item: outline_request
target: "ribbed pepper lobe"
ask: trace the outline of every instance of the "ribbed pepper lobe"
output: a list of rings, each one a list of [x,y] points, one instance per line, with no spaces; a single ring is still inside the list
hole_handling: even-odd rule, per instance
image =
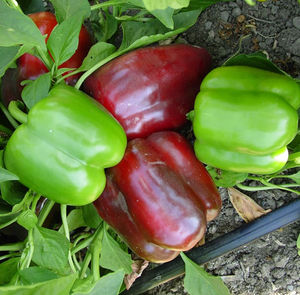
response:
[[[59,203],[74,205],[83,205],[94,201],[104,189],[105,183],[104,168],[115,165],[122,159],[126,146],[126,137],[122,128],[118,123],[102,106],[80,91],[68,86],[56,86],[51,91],[48,96],[35,105],[29,112],[27,123],[19,126],[8,142],[4,155],[4,162],[7,168],[19,176],[21,183],[39,193]]]
[[[260,69],[243,66],[225,66],[214,69],[206,76],[202,83],[195,102],[193,128],[196,139],[194,149],[199,160],[209,165],[226,170],[259,174],[273,173],[281,169],[287,161],[288,157],[287,146],[294,138],[298,129],[298,117],[297,110],[300,105],[300,87],[293,79],[287,76]]]

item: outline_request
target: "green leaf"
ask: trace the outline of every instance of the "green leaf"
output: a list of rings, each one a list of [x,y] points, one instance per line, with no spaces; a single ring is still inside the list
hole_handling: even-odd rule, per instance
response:
[[[288,149],[293,151],[293,153],[298,152],[300,151],[300,134],[298,133],[294,138],[292,142],[290,144],[289,142]]]
[[[59,279],[50,280],[36,284],[23,286],[21,285],[14,286],[14,285],[4,287],[0,287],[0,295],[54,295],[52,294],[59,295],[69,295],[72,287],[76,278],[77,274],[71,274],[71,275],[58,278]]]
[[[16,181],[7,181],[0,184],[1,194],[2,199],[6,201],[9,204],[13,206],[21,202],[25,195],[27,190],[20,182]]]
[[[45,267],[60,273],[65,273],[66,268],[68,265],[68,253],[70,246],[69,242],[64,235],[56,231],[45,228],[39,227],[35,227],[33,231],[34,252],[32,258],[33,262],[40,266]]]
[[[77,68],[59,68],[56,72],[55,78],[56,77],[58,77],[70,71],[73,71]]]
[[[22,226],[26,229],[29,230],[34,228],[38,221],[38,219],[34,212],[32,210],[28,209],[29,210],[24,211],[18,216],[17,220],[18,224]]]
[[[300,171],[297,172],[297,173],[289,175],[285,175],[287,176],[298,184],[300,185]]]
[[[173,9],[169,7],[168,8],[161,10],[156,9],[156,10],[151,11],[151,14],[154,16],[166,26],[167,28],[172,29],[174,28],[174,24],[173,19],[174,9]]]
[[[241,173],[218,169],[210,166],[206,166],[206,169],[209,173],[213,179],[216,186],[225,188],[227,187],[231,187],[246,180],[249,174],[245,173]]]
[[[13,205],[15,205],[21,202],[21,201],[24,197],[27,191],[27,188],[23,186],[20,182],[13,180],[11,181],[7,181],[0,183],[1,196],[3,200],[5,200],[8,204]],[[0,151],[0,167],[4,168],[2,167],[4,166],[3,159],[3,151]]]
[[[83,20],[83,14],[84,13],[80,12],[65,20],[60,24],[55,27],[51,33],[47,43],[47,45],[56,64],[58,66],[70,58],[75,52],[78,46],[79,38],[79,34]]]
[[[0,3],[0,46],[8,47],[13,46],[24,44],[40,47],[44,51],[46,51],[46,47],[44,38],[39,30],[32,20],[27,16],[15,9],[10,7],[2,0]]]
[[[20,46],[15,46],[11,47],[0,47],[0,57],[1,55],[0,64],[0,76],[1,78],[4,74],[6,70],[13,61],[19,50]]]
[[[102,277],[96,282],[92,288],[87,290],[85,285],[84,288],[82,288],[74,289],[72,295],[87,295],[85,294],[92,295],[115,295],[119,294],[120,288],[123,282],[124,275],[124,271],[120,269],[112,273],[110,273]]]
[[[227,66],[240,65],[254,67],[273,72],[286,75],[289,76],[288,74],[283,71],[269,60],[266,55],[262,52],[254,52],[256,53],[248,54],[238,54],[231,57],[223,64],[223,66]]]
[[[22,46],[2,47],[0,47],[0,54],[1,58],[0,63],[0,78],[3,76],[8,68],[13,66],[15,61],[22,55],[27,52],[29,52],[32,48],[32,46],[30,45],[22,45]]]
[[[131,267],[132,263],[133,263],[130,255],[122,249],[118,243],[111,237],[107,231],[104,231],[103,235],[101,255],[100,258],[100,265],[105,268],[110,270],[115,271],[119,269],[122,269],[128,274],[132,272],[132,268]]]
[[[15,222],[20,213],[20,211],[16,211],[18,212],[12,212],[4,213],[0,214],[0,229],[4,228],[9,225]]]
[[[179,13],[173,17],[174,23],[174,30],[169,30],[162,25],[159,21],[154,19],[145,23],[135,22],[134,21],[126,22],[122,24],[123,34],[123,38],[122,43],[119,49],[121,51],[126,49],[126,51],[135,49],[136,48],[154,43],[160,40],[166,39],[183,32],[196,23],[198,17],[201,11],[196,11],[185,12]]]
[[[201,267],[188,258],[184,253],[181,253],[181,256],[185,264],[185,271],[184,286],[185,290],[187,290],[190,295],[230,295],[229,290],[223,282],[221,278],[213,276],[209,274]]]
[[[89,204],[81,207],[82,211],[82,215],[86,225],[92,228],[97,228],[100,224],[102,221],[102,220],[93,204]]]
[[[297,241],[298,254],[300,257],[300,235],[299,233]],[[1,272],[0,271],[0,273],[1,273]]]
[[[103,42],[104,42],[110,39],[116,32],[118,28],[118,22],[116,18],[107,11],[100,11],[96,16],[96,12],[95,10],[92,14],[93,19],[91,22],[91,27],[92,25],[94,35],[98,41]],[[106,20],[102,21],[103,18],[102,13],[104,14],[105,19]],[[99,15],[100,15],[102,19],[99,19]]]
[[[47,96],[49,92],[49,90],[51,86],[51,74],[49,73],[45,73],[37,78],[37,79],[32,81],[26,85],[21,94],[23,100],[26,106],[30,109],[38,102]]]
[[[103,42],[98,42],[91,47],[88,53],[88,54],[83,61],[82,64],[78,70],[82,71],[86,71],[105,58],[112,54],[116,50],[115,46],[109,43]]]
[[[190,1],[188,0],[143,0],[144,5],[149,12],[150,10],[151,14],[153,10],[163,10],[168,8],[179,9],[183,8],[188,6]],[[200,3],[202,0],[201,1],[198,0]]]
[[[67,219],[69,230],[71,232],[76,229],[82,227],[86,226],[86,224],[83,218],[82,209],[80,208],[78,209],[74,209],[68,214]],[[60,233],[64,234],[64,230],[63,225],[62,225],[59,230]]]
[[[183,11],[189,11],[196,10],[200,9],[203,10],[212,5],[221,2],[227,2],[232,0],[200,0],[202,1],[196,0],[191,0],[189,5],[188,7],[183,9]]]
[[[24,285],[29,285],[47,281],[59,278],[59,276],[55,273],[46,268],[35,266],[33,266],[19,271],[19,273],[21,280]]]
[[[4,168],[0,167],[0,183],[7,181],[14,180],[19,180],[18,176]]]
[[[0,285],[8,284],[17,271],[17,267],[20,259],[18,258],[12,258],[0,264]]]
[[[82,13],[84,19],[90,15],[90,10],[91,12],[90,6],[88,0],[50,0],[53,5],[55,9],[57,21],[60,23],[69,18],[75,16],[78,12]]]

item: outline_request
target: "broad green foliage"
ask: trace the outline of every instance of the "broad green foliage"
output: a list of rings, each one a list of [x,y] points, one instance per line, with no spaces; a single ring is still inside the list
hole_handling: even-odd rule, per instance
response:
[[[181,256],[184,261],[185,265],[185,271],[184,286],[190,295],[230,295],[229,291],[223,282],[221,278],[213,276],[209,274],[201,267],[188,258],[185,254],[181,253]]]

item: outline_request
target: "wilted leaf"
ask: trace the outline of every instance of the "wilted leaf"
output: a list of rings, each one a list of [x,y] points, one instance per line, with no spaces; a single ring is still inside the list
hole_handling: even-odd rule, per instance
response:
[[[124,280],[125,285],[127,290],[129,289],[137,278],[140,277],[144,269],[148,266],[149,262],[145,260],[139,259],[135,259],[132,265],[132,272],[129,274],[125,275]]]
[[[250,222],[270,212],[271,212],[271,208],[266,210],[260,206],[252,199],[246,195],[239,191],[233,188],[228,188],[228,192],[230,199],[230,200],[237,212],[245,222]]]

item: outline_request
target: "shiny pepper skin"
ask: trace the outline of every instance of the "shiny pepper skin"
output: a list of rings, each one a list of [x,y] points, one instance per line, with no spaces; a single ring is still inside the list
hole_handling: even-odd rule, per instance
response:
[[[186,113],[190,111],[193,107],[195,98],[199,90],[200,84],[204,76],[209,70],[211,62],[211,58],[208,52],[203,48],[196,47],[189,45],[177,44],[173,45],[142,48],[133,51],[115,59],[103,66],[85,80],[83,89],[107,108],[122,125],[129,139],[140,137],[145,137],[154,132],[178,128],[186,122]]]
[[[21,183],[38,193],[58,203],[79,206],[88,204],[94,201],[104,189],[106,180],[103,168],[114,166],[122,159],[127,143],[125,132],[117,121],[96,101],[82,92],[70,86],[59,85],[52,88],[48,96],[40,101],[31,108],[27,117],[27,122],[19,126],[10,138],[4,151],[4,163],[6,168],[18,176]]]
[[[185,251],[196,245],[203,236],[206,230],[206,223],[217,216],[221,207],[221,201],[219,193],[205,168],[196,158],[188,142],[178,133],[171,131],[156,132],[146,138],[135,139],[129,142],[124,157],[120,163],[107,171],[108,179],[107,185],[103,193],[94,203],[101,217],[120,234],[134,252],[143,258],[155,262],[163,262],[171,260],[178,255],[178,251]]]
[[[291,142],[297,133],[298,127],[298,119],[297,110],[300,105],[300,87],[292,78],[279,74],[256,68],[244,66],[228,66],[214,69],[206,76],[201,85],[200,91],[196,99],[193,126],[196,139],[194,148],[197,157],[201,161],[212,166],[226,170],[258,174],[267,174],[274,173],[282,168],[288,160],[287,144]]]
[[[28,53],[24,53],[17,61],[17,68],[7,70],[2,80],[2,98],[5,105],[7,106],[11,100],[21,99],[21,94],[23,87],[19,84],[24,80],[34,80],[43,74],[48,72],[48,69],[40,59]],[[84,26],[82,26],[79,36],[79,41],[77,49],[73,56],[58,67],[60,68],[78,68],[87,54],[92,45],[92,41],[90,35]],[[49,12],[39,12],[27,15],[32,19],[43,35],[47,35],[46,40],[47,41],[52,31],[57,24],[57,21],[55,15]],[[81,74],[77,74],[66,78],[66,83],[70,85],[75,85]]]

